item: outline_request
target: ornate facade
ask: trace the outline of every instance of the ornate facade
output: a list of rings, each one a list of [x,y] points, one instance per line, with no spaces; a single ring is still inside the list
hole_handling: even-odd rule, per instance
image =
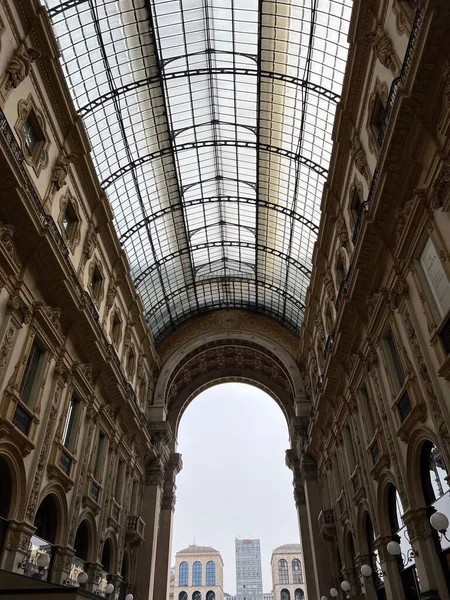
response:
[[[289,425],[291,445],[285,457],[294,479],[294,495],[302,540],[304,576],[309,600],[345,591],[351,598],[442,599],[449,597],[449,541],[429,523],[436,511],[449,517],[450,419],[450,182],[450,7],[447,0],[355,0],[350,22],[348,63],[333,132],[334,146],[323,196],[320,227],[309,225],[318,234],[305,306],[286,289],[283,298],[304,318],[299,335],[271,310],[201,307],[194,317],[182,321],[183,303],[176,301],[179,319],[160,327],[157,348],[148,323],[158,321],[159,300],[150,316],[136,290],[135,264],[130,264],[114,227],[116,219],[90,153],[93,145],[80,112],[75,110],[48,11],[36,0],[0,1],[0,568],[5,571],[105,595],[110,584],[121,599],[131,593],[139,600],[165,600],[168,594],[171,538],[177,474],[183,465],[176,444],[178,424],[186,405],[204,388],[225,381],[245,381],[266,390],[280,406]],[[279,288],[266,282],[261,289],[279,292]],[[157,132],[166,142],[175,137]],[[281,207],[270,208],[281,218]]]
[[[193,545],[176,553],[175,558],[175,569],[173,591],[174,600],[223,600],[224,596],[223,591],[223,561],[221,557],[220,552],[210,547]]]
[[[275,549],[272,554],[271,561],[271,565],[273,588],[272,594],[274,600],[307,600],[307,595],[305,587],[305,582],[303,570],[303,565],[302,548],[300,544],[285,544]]]

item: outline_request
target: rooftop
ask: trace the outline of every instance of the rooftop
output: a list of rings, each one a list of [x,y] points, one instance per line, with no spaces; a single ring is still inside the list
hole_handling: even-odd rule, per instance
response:
[[[273,554],[277,553],[294,552],[302,552],[302,546],[299,544],[294,543],[292,544],[285,544],[280,546],[275,549],[274,548]]]
[[[190,546],[176,553],[177,555],[182,554],[196,554],[215,553],[220,554],[219,551],[211,547],[207,546],[190,545]]]

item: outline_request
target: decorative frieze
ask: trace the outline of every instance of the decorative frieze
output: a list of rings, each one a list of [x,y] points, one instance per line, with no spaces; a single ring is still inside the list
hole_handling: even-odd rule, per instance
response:
[[[394,77],[398,75],[400,67],[400,62],[396,54],[391,41],[381,24],[378,24],[376,30],[368,35],[368,37],[372,45],[374,51],[381,64],[391,71]]]
[[[363,176],[367,183],[370,183],[371,179],[371,175],[365,151],[358,137],[355,135],[352,145],[351,152],[354,164],[359,173]]]

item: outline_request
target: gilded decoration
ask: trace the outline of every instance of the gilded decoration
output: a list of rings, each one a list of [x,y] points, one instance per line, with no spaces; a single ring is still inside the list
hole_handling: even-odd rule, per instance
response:
[[[47,167],[49,159],[48,150],[50,146],[44,116],[37,106],[31,93],[27,99],[20,100],[18,104],[18,120],[16,121],[15,128],[20,146],[25,162],[32,167],[36,175],[39,176],[43,168]],[[37,139],[35,148],[31,152],[27,144],[24,133],[24,127],[25,123],[28,119],[32,119]]]
[[[386,108],[388,100],[388,87],[386,82],[381,82],[377,76],[374,88],[369,98],[367,116],[367,121],[366,128],[371,152],[377,155],[379,154],[379,148],[378,139],[379,131],[377,123],[377,113],[379,109],[379,104]]]
[[[60,197],[58,223],[64,240],[69,249],[73,252],[80,242],[81,232],[81,221],[79,207],[75,198],[69,189]],[[73,211],[74,217],[73,221],[67,228],[64,223],[64,220],[68,209]]]

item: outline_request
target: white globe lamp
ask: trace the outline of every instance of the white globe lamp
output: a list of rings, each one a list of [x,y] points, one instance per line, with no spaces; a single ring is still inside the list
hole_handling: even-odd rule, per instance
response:
[[[343,580],[341,584],[341,589],[345,592],[346,592],[350,591],[351,587],[350,583],[346,580]]]
[[[446,515],[440,512],[436,512],[431,515],[430,519],[430,523],[433,528],[437,531],[441,533],[445,533],[449,526],[449,520]]]
[[[390,541],[387,545],[387,549],[388,553],[392,556],[400,556],[401,554],[401,548],[398,542],[394,541]]]
[[[111,594],[114,590],[114,585],[112,583],[108,583],[106,587],[105,588],[105,593],[107,594]]]
[[[364,563],[361,567],[361,575],[365,577],[370,577],[372,574],[372,569],[369,565],[365,564]]]
[[[130,593],[125,596],[125,600],[134,600],[134,598],[133,594]]]
[[[88,574],[85,572],[83,571],[79,573],[77,577],[77,580],[80,585],[84,585],[87,582],[88,578]]]
[[[38,568],[46,568],[49,566],[50,562],[50,556],[46,553],[41,553],[37,559],[37,564]]]
[[[335,588],[331,588],[330,591],[330,595],[333,597],[338,597],[339,593],[337,589]]]

